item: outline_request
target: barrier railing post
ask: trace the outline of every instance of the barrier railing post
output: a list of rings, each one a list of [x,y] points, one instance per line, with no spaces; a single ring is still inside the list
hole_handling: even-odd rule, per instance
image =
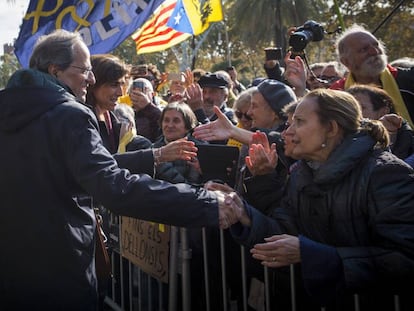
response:
[[[220,246],[222,274],[222,283],[223,303],[223,310],[227,310],[227,290],[226,271],[226,267],[225,262],[226,264],[225,255],[225,249],[224,236],[224,232],[221,228],[220,231]]]
[[[247,284],[246,267],[245,252],[245,248],[242,244],[240,247],[241,255],[241,264],[242,284],[242,288],[243,310],[246,311],[247,311]]]
[[[169,277],[169,292],[168,311],[176,311],[177,305],[177,277],[178,273],[177,269],[178,265],[178,228],[171,225],[170,238],[170,242]]]
[[[202,238],[203,256],[204,276],[205,289],[206,301],[206,311],[210,311],[210,299],[209,280],[209,274],[208,276],[209,271],[208,267],[207,244],[206,230],[203,226],[202,231]]]
[[[191,287],[190,270],[191,250],[189,246],[188,236],[186,228],[180,228],[181,255],[182,261],[182,297],[183,311],[191,311]]]

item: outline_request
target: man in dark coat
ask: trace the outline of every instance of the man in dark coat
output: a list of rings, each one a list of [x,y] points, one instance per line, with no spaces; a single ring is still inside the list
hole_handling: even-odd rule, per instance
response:
[[[0,154],[0,185],[1,193],[0,248],[2,252],[0,258],[0,307],[7,310],[96,310],[97,298],[95,263],[95,233],[96,223],[94,213],[90,206],[83,205],[77,198],[82,195],[89,195],[117,214],[179,226],[215,226],[229,221],[222,212],[225,196],[219,192],[210,192],[183,184],[173,185],[152,179],[146,175],[133,175],[127,170],[119,168],[117,163],[102,143],[96,118],[91,109],[84,105],[87,86],[96,82],[91,69],[89,50],[79,34],[59,30],[49,35],[41,37],[34,49],[30,62],[31,69],[20,70],[13,75],[4,91],[0,91],[0,139],[2,147]],[[139,163],[132,170],[139,169]]]

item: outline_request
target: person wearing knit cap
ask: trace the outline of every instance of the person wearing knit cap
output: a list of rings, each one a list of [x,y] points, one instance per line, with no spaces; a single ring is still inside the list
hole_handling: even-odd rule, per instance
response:
[[[285,84],[279,81],[270,79],[266,79],[257,86],[257,90],[253,89],[252,96],[252,105],[247,113],[253,120],[252,126],[256,128],[273,129],[279,131],[284,130],[280,128],[282,127],[285,121],[285,117],[282,109],[288,104],[296,100],[296,96],[291,88]]]

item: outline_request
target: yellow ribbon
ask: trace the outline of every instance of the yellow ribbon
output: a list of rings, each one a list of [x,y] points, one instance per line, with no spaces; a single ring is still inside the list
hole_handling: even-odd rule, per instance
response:
[[[129,142],[131,142],[134,137],[134,133],[133,133],[132,129],[131,129],[123,135],[123,136],[120,140],[118,148],[118,153],[125,153],[126,151],[126,147]],[[158,228],[160,232],[165,232],[165,225],[163,224],[158,224]],[[155,224],[154,222],[150,222],[150,223]]]

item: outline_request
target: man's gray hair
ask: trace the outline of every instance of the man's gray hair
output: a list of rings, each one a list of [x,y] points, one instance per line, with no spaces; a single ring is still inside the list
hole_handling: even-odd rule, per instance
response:
[[[349,36],[354,34],[357,33],[364,33],[373,37],[379,42],[379,46],[384,52],[385,54],[385,46],[382,41],[377,38],[369,31],[363,26],[358,24],[353,24],[353,25],[345,30],[336,40],[336,54],[338,58],[341,58],[341,56],[345,56],[346,52],[347,54],[347,49],[346,40]]]
[[[62,29],[58,29],[48,35],[44,35],[39,38],[36,43],[29,63],[29,68],[37,69],[43,72],[48,72],[49,65],[53,64],[58,66],[63,70],[69,67],[73,61],[75,56],[74,53],[74,46],[83,42],[81,35],[76,32],[70,32]]]

